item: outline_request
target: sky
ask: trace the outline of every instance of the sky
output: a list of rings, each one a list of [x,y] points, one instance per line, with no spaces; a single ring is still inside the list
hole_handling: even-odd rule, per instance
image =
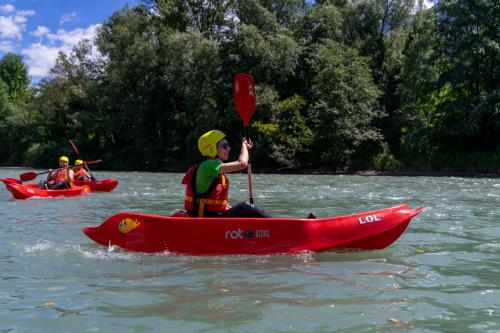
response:
[[[105,21],[111,14],[126,5],[135,6],[140,0],[0,0],[0,57],[9,52],[13,52],[22,56],[24,63],[29,67],[29,74],[33,81],[37,82],[47,75],[50,69],[54,64],[60,49],[67,53],[82,39],[93,39],[98,25]]]

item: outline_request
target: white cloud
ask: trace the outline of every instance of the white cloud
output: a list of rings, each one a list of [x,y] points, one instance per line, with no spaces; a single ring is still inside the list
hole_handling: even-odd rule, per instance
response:
[[[434,6],[434,4],[433,0],[423,0],[423,7],[424,9],[428,9]]]
[[[5,4],[7,5],[0,6],[0,11],[7,13],[13,12],[15,8],[14,6],[10,4]]]
[[[41,43],[32,44],[29,48],[21,51],[29,68],[29,74],[33,76],[40,77],[46,76],[49,74],[49,70],[54,66],[59,51],[69,54],[74,46],[83,39],[88,39],[92,41],[95,39],[97,28],[101,25],[97,24],[96,25],[92,25],[85,29],[81,29],[81,28],[70,31],[66,31],[62,29],[58,30],[56,34],[48,34],[46,35],[51,45],[45,45]]]
[[[60,49],[57,47],[47,46],[40,43],[31,44],[30,48],[22,50],[21,52],[25,57],[26,62],[29,68],[29,74],[33,76],[46,76],[50,68],[54,66],[58,53]]]
[[[6,53],[10,52],[14,52],[14,48],[11,41],[0,41],[0,52]]]
[[[26,25],[27,17],[35,14],[35,11],[31,10],[23,10],[17,11],[14,15],[6,16],[0,16],[0,38],[17,39],[21,40],[23,31],[26,29]],[[13,12],[15,8],[11,5],[6,5],[0,8],[4,11],[9,12],[9,13]]]
[[[95,38],[97,28],[101,25],[96,23],[96,25],[92,25],[85,29],[79,28],[69,31],[63,29],[59,29],[56,34],[48,34],[47,37],[51,42],[60,42],[64,45],[69,45],[73,46],[83,39],[87,39],[92,40]]]
[[[13,21],[16,23],[20,24],[24,24],[27,20],[26,16],[19,15],[15,15],[13,18]]]
[[[432,8],[435,4],[437,0],[417,0],[419,1],[415,1],[414,6],[412,12],[414,14],[421,10],[426,10]]]
[[[32,35],[40,38],[48,34],[50,31],[51,30],[44,26],[38,26],[36,30],[36,31],[29,33]]]
[[[22,39],[22,34],[23,28],[22,24],[16,23],[13,18],[12,16],[0,16],[0,37],[3,38],[8,38],[12,39],[15,38]]]
[[[66,13],[62,15],[60,20],[59,25],[63,25],[65,23],[73,21],[76,16],[76,13],[74,12],[70,12],[72,13]]]
[[[20,10],[16,12],[16,15],[21,16],[31,16],[35,15],[35,11],[33,10]]]

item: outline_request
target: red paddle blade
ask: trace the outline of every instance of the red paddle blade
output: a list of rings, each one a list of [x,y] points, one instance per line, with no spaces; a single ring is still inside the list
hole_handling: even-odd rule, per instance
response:
[[[28,172],[20,175],[20,178],[22,182],[25,182],[30,181],[34,179],[38,176],[38,174],[34,172]]]
[[[253,77],[251,75],[244,73],[238,73],[234,78],[234,100],[237,112],[243,120],[244,126],[248,126],[250,119],[255,111],[256,101],[256,97],[254,81]]]

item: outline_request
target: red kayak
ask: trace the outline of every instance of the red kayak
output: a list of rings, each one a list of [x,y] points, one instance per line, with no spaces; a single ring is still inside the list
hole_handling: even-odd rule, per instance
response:
[[[312,219],[278,218],[191,218],[181,211],[169,217],[132,213],[120,213],[110,216],[99,226],[83,228],[83,232],[90,238],[100,244],[107,246],[117,246],[127,250],[141,252],[165,252],[192,255],[269,254],[287,254],[348,249],[360,249],[364,250],[383,249],[397,240],[407,227],[412,217],[420,213],[425,208],[411,209],[407,204],[389,208],[344,216]]]
[[[48,189],[50,190],[39,189],[37,184],[11,184],[6,184],[7,189],[11,192],[15,199],[25,199],[33,197],[42,197],[46,198],[63,197],[69,197],[82,195],[91,192],[91,188],[86,185],[82,186],[74,186],[69,189]]]
[[[88,185],[91,189],[93,191],[102,191],[107,192],[111,191],[116,188],[118,184],[118,180],[113,178],[109,178],[111,179],[105,179],[93,181],[82,181],[76,180],[75,179],[74,184],[78,186]]]

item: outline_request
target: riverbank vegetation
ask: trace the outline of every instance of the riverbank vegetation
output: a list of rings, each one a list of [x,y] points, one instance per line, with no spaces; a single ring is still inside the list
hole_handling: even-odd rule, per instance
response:
[[[195,141],[205,131],[216,128],[226,132],[236,155],[243,132],[241,120],[234,109],[232,79],[237,72],[248,72],[255,77],[258,104],[249,131],[256,144],[252,154],[254,169],[294,171],[308,169],[351,171],[355,170],[500,172],[500,47],[499,34],[500,2],[493,0],[441,0],[432,8],[425,9],[422,1],[406,0],[316,0],[146,0],[134,7],[124,6],[101,24],[96,41],[83,41],[69,54],[60,54],[49,76],[34,86],[30,85],[27,67],[18,54],[6,54],[0,60],[0,165],[53,166],[60,154],[74,155],[67,139],[73,139],[86,159],[103,158],[103,168],[119,170],[185,170],[187,166],[200,160]]]

